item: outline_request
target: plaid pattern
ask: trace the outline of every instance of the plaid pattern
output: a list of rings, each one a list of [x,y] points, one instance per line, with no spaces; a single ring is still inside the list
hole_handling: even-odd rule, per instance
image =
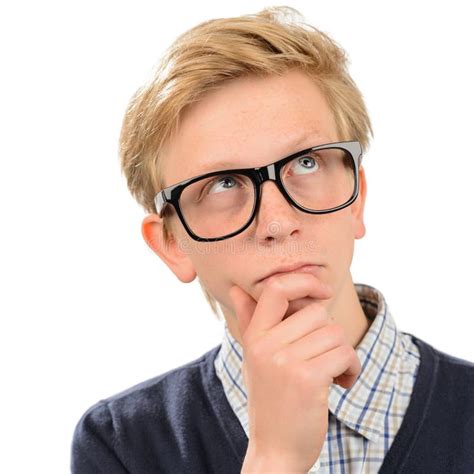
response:
[[[410,335],[397,330],[382,293],[372,286],[356,283],[355,287],[362,307],[371,324],[356,350],[361,363],[362,370],[353,386],[347,389],[335,384],[330,387],[328,403],[329,409],[329,418],[328,432],[319,458],[310,471],[321,473],[374,473],[378,472],[400,426],[407,408],[417,374],[420,358],[419,350],[412,340]],[[248,437],[247,397],[241,369],[243,351],[241,346],[233,337],[225,324],[222,344],[214,362],[216,373],[222,384],[229,403]]]

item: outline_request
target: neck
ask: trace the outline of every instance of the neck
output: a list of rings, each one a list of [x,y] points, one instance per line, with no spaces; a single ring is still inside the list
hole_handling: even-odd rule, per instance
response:
[[[334,319],[339,324],[344,328],[350,344],[355,348],[359,345],[370,326],[370,322],[367,318],[360,303],[355,287],[353,283],[351,274],[349,272],[347,277],[333,299],[329,301],[328,312]]]

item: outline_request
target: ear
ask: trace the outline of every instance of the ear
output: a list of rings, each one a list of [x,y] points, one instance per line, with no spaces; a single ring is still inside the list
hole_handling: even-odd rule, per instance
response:
[[[359,167],[359,192],[358,196],[356,200],[351,207],[354,225],[354,239],[360,239],[365,236],[366,231],[364,221],[364,209],[366,197],[367,190],[367,186],[365,174],[365,170],[361,164]]]
[[[141,230],[143,238],[150,247],[182,282],[188,283],[194,280],[196,276],[193,264],[186,249],[189,247],[184,240],[180,240],[174,231],[169,233],[169,239],[166,243],[163,234],[163,219],[157,214],[150,214],[143,219]]]

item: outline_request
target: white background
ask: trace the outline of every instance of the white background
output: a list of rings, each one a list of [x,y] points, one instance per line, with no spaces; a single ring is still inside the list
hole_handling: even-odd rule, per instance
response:
[[[202,1],[189,5],[181,1],[163,2],[153,1],[114,2],[80,1],[10,2],[0,10],[1,70],[0,104],[1,156],[0,184],[1,352],[1,473],[63,473],[69,470],[69,452],[73,429],[83,412],[93,403],[137,383],[195,359],[221,342],[222,324],[213,315],[196,281],[184,286],[142,240],[140,226],[145,213],[131,197],[119,168],[117,142],[124,111],[130,96],[148,76],[164,50],[179,33],[201,21],[216,17],[252,13],[271,3],[252,0],[223,3]],[[366,236],[357,243],[352,269],[354,280],[378,287],[385,295],[399,329],[408,332],[457,357],[474,360],[472,289],[473,245],[473,187],[474,31],[468,2],[340,2],[290,1],[311,23],[328,33],[349,52],[351,73],[364,95],[376,135],[364,161],[367,175]]]

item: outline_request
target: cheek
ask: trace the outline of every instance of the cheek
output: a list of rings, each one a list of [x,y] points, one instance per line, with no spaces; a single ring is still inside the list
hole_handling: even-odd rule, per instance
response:
[[[193,254],[189,256],[192,259],[193,265],[198,276],[205,285],[211,290],[219,291],[217,290],[223,287],[235,271],[235,266],[233,261],[235,257],[227,251],[215,245],[213,246],[207,243],[201,243],[204,244],[193,249]]]
[[[242,274],[237,266],[228,255],[206,255],[208,256],[196,258],[195,267],[200,282],[217,302],[225,307],[232,308],[232,302],[229,295],[229,291],[233,284],[237,284],[242,287],[243,283],[239,277]]]
[[[346,209],[330,214],[321,229],[321,235],[325,235],[322,250],[326,251],[329,265],[339,263],[339,266],[351,261],[354,248],[354,244],[353,229],[350,211]]]

